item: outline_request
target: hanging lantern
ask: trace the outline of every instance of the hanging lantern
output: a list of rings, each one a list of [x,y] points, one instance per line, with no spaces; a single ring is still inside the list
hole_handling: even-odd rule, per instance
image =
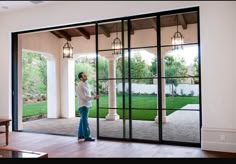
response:
[[[116,55],[120,55],[122,52],[122,43],[120,39],[119,40],[118,35],[117,24],[116,26],[116,38],[113,40],[112,45],[113,53],[111,54]]]
[[[73,58],[73,48],[69,42],[67,41],[63,47],[63,58]]]
[[[177,30],[174,34],[172,38],[171,36],[172,48],[172,50],[177,50],[181,48],[182,49],[183,49],[184,39],[183,35],[178,31],[178,17],[176,14],[177,24]]]

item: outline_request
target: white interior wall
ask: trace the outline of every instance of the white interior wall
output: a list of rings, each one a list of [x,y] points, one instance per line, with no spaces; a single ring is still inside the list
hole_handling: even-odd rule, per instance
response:
[[[236,25],[236,21],[235,17],[236,13],[236,2],[217,2],[211,3],[209,2],[202,6],[200,16],[201,20],[200,25],[201,29],[201,42],[202,60],[201,64],[202,74],[202,147],[206,149],[223,151],[236,152],[236,123],[235,118],[236,113],[234,96],[235,98],[235,92],[236,76],[234,72],[235,58],[235,41],[236,33],[235,29]]]
[[[202,94],[202,149],[209,150],[214,150],[236,152],[236,122],[234,118],[236,114],[234,100],[234,96],[236,89],[236,76],[234,72],[234,63],[236,57],[234,48],[235,46],[234,38],[236,38],[236,32],[234,28],[236,27],[236,2],[205,1],[175,1],[171,2],[159,1],[126,1],[128,2],[120,1],[106,1],[102,2],[96,1],[72,1],[70,2],[62,2],[58,5],[46,6],[43,8],[31,9],[11,13],[5,15],[1,15],[0,19],[1,23],[0,39],[1,51],[1,57],[0,64],[3,69],[0,70],[1,77],[5,77],[0,81],[0,90],[1,94],[0,103],[2,108],[0,112],[1,116],[11,118],[11,32],[57,26],[61,25],[113,18],[136,15],[155,12],[177,9],[196,6],[200,6],[200,26],[201,48]],[[60,12],[66,10],[66,12]]]

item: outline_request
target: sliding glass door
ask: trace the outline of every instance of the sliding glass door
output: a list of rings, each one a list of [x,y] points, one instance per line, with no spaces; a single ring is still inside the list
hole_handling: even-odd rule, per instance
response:
[[[200,144],[200,72],[199,65],[200,61],[199,46],[199,17],[198,8],[181,10],[137,16],[110,21],[105,21],[97,23],[97,58],[98,66],[97,70],[98,74],[98,91],[101,97],[98,101],[97,115],[98,123],[98,137],[103,138],[134,140],[148,142],[156,142],[198,145]],[[120,44],[118,46],[113,44]]]

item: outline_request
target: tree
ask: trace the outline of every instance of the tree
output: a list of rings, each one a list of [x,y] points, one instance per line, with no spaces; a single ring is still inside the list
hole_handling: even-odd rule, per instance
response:
[[[22,76],[23,90],[23,94],[29,93],[32,94],[40,93],[44,93],[46,92],[47,80],[47,63],[45,58],[41,55],[37,53],[23,51],[22,58]]]
[[[165,56],[164,61],[165,59],[165,76],[168,77],[179,77],[181,78],[166,78],[166,82],[167,84],[171,84],[172,88],[172,95],[175,95],[175,91],[173,86],[177,87],[178,83],[185,79],[183,78],[180,77],[186,76],[187,76],[187,67],[183,58],[176,58],[173,56]]]
[[[132,57],[130,62],[131,72],[132,82],[141,83],[151,83],[151,80],[149,79],[144,79],[144,77],[148,77],[152,76],[149,66],[146,64],[145,60],[143,60],[141,55],[140,52],[136,52]],[[124,63],[125,75],[123,76],[128,77],[128,57],[125,57],[124,59]],[[122,72],[122,58],[119,58],[117,64],[117,70],[119,70],[121,76]]]
[[[78,76],[78,75],[80,72],[84,72],[86,74],[91,87],[91,90],[94,91],[96,79],[95,68],[95,63],[91,63],[88,59],[87,57],[83,57],[81,60],[81,58],[75,61],[75,83],[78,83],[80,80]]]
[[[167,55],[164,57],[165,67],[165,75],[161,75],[167,77],[166,79],[166,83],[169,84],[171,84],[172,88],[172,95],[176,94],[175,93],[174,86],[177,87],[178,83],[184,80],[184,78],[182,78],[181,77],[185,76],[187,76],[187,67],[184,59],[182,58],[178,58],[171,55]],[[150,68],[153,75],[157,75],[157,67],[158,63],[156,57],[152,62],[151,66]],[[174,78],[179,76],[180,78]],[[172,76],[173,78],[171,78]]]
[[[78,77],[78,75],[80,72],[84,72],[87,76],[89,81],[92,81],[94,77],[92,76],[94,76],[95,68],[90,65],[92,64],[86,63],[76,63],[75,66],[75,82],[78,83],[80,81]]]
[[[157,58],[154,58],[154,60],[152,60],[150,70],[153,76],[157,75]]]
[[[122,78],[122,74],[125,78],[128,78],[128,57],[126,56],[125,56],[123,61],[121,56],[117,61],[116,68],[117,72],[116,70],[117,74],[116,72],[116,77],[121,78]],[[124,60],[124,76],[123,73],[123,68],[121,67],[123,67],[122,63]]]
[[[39,73],[39,77],[41,80],[41,85],[39,87],[40,93],[46,93],[47,89],[47,61],[45,57],[41,55],[39,57],[40,62],[38,63]]]
[[[102,57],[100,57],[98,63],[99,75],[99,79],[107,79],[108,77],[108,60]]]
[[[132,59],[131,57],[131,77],[134,78],[133,82],[141,83],[141,80],[139,79],[135,79],[137,78],[141,78],[145,77],[145,62],[146,61],[142,60],[141,54],[140,53],[136,53],[133,57]]]
[[[199,70],[198,57],[196,57],[194,58],[193,71],[193,75],[195,76],[199,76]],[[199,84],[199,78],[194,78],[194,84]]]

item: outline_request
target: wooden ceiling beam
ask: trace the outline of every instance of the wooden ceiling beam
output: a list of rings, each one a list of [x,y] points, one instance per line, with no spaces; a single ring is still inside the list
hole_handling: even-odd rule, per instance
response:
[[[51,31],[51,33],[52,33],[59,38],[64,38],[68,41],[71,41],[71,37],[68,33],[63,30],[59,30],[61,31]]]
[[[156,31],[157,31],[156,20],[157,19],[153,18],[152,17],[151,22],[152,25],[155,30]]]
[[[81,28],[75,28],[75,31],[79,32],[80,34],[88,40],[90,39],[90,35],[85,29]]]
[[[179,14],[178,17],[179,24],[183,26],[182,27],[183,29],[187,29],[187,24],[185,19],[183,15],[184,14]]]
[[[110,36],[110,31],[108,30],[109,29],[104,26],[104,25],[100,25],[98,26],[104,35],[109,38]]]
[[[134,35],[134,30],[132,25],[132,21],[130,24],[130,35]]]
[[[71,37],[66,31],[62,30],[58,32],[63,36],[63,39],[64,37],[67,41],[71,41]]]
[[[57,31],[51,31],[52,34],[59,38],[61,37],[58,33]]]

